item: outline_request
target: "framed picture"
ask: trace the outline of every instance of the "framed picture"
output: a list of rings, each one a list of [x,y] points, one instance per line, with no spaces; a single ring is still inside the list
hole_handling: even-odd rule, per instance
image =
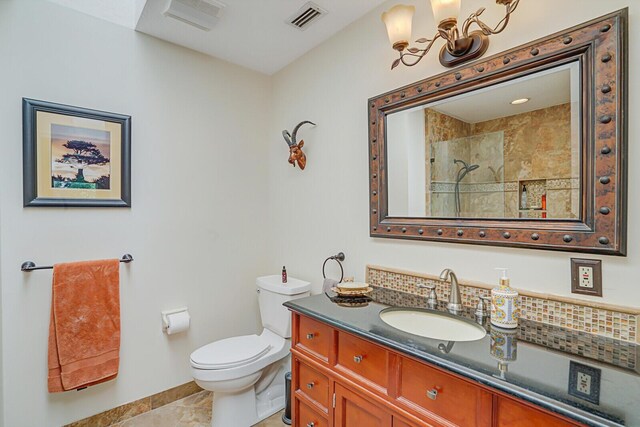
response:
[[[130,181],[131,173],[130,153],[131,117],[124,115],[23,98],[23,190],[24,206],[40,206],[131,207]]]

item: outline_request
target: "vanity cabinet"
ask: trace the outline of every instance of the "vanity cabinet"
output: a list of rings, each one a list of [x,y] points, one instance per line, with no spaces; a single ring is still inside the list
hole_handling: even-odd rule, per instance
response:
[[[319,321],[294,312],[292,324],[292,418],[294,427],[442,427],[447,426],[478,427],[581,426],[567,418],[554,414],[527,402],[521,401],[496,390],[341,330]]]

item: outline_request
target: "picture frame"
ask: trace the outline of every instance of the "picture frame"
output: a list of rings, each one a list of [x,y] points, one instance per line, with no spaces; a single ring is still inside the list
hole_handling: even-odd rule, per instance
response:
[[[25,207],[131,207],[131,116],[25,98],[22,101],[23,117],[23,201]]]

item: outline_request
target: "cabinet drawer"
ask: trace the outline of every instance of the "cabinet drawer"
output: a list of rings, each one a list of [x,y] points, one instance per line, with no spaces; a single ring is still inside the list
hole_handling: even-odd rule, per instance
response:
[[[304,350],[325,362],[328,362],[329,351],[332,345],[333,332],[331,327],[327,325],[300,315],[299,320],[296,347]]]
[[[496,409],[496,426],[501,427],[535,427],[539,426],[552,427],[563,427],[578,426],[578,424],[571,423],[563,419],[529,407],[511,399],[499,397]]]
[[[336,368],[349,375],[364,378],[385,392],[387,387],[388,377],[387,371],[388,367],[388,352],[383,348],[374,344],[339,331],[338,338],[337,363]]]
[[[398,397],[398,402],[412,409],[422,412],[434,414],[459,426],[475,426],[488,425],[489,419],[480,412],[484,412],[483,405],[489,412],[491,408],[491,396],[479,387],[436,369],[407,358],[401,358],[401,376]]]
[[[297,416],[294,421],[294,425],[297,427],[328,427],[328,421],[326,417],[317,412],[300,400],[296,398],[295,401],[295,407]]]
[[[329,400],[329,381],[327,377],[316,370],[300,361],[296,360],[297,371],[298,391],[303,394],[311,400],[319,404],[326,411],[328,410]]]

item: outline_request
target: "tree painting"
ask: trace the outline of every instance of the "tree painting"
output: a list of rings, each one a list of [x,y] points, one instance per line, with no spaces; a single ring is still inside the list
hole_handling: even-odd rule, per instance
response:
[[[90,142],[78,140],[71,140],[62,145],[73,152],[64,154],[60,160],[59,158],[57,162],[70,164],[76,166],[78,171],[76,175],[76,182],[86,182],[83,172],[84,167],[92,165],[103,165],[109,163],[109,159],[103,156],[99,149],[96,148],[96,145]]]
[[[90,189],[110,189],[110,161],[109,157],[110,145],[109,131],[82,128],[62,125],[52,125],[52,187],[57,188]]]

